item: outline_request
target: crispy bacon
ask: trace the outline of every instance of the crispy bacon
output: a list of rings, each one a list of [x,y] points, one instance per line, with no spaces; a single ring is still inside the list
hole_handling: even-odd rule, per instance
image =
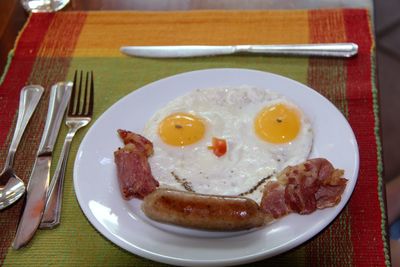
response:
[[[144,137],[129,131],[122,130],[118,130],[119,135],[123,139],[125,146],[114,152],[114,158],[117,169],[117,174],[121,192],[123,197],[128,200],[135,197],[141,199],[155,190],[159,185],[158,181],[152,176],[151,170],[147,157],[153,153],[153,147],[151,142]]]
[[[317,186],[313,185],[307,186],[304,184],[290,183],[286,185],[284,199],[285,197],[285,202],[289,207],[289,209],[300,214],[307,214],[311,213],[316,210],[317,205],[316,204],[316,200],[314,196]]]
[[[151,156],[153,153],[153,146],[151,142],[151,141],[140,135],[132,132],[130,131],[119,129],[118,132],[119,135],[123,141],[125,145],[126,145],[130,143],[134,145],[139,150],[145,153],[147,157]]]
[[[286,215],[291,212],[291,211],[285,201],[285,186],[280,184],[281,183],[273,181],[267,183],[264,189],[264,193],[263,198],[260,205],[263,210],[268,214],[272,215],[272,217],[277,218],[282,217]]]
[[[341,200],[341,196],[345,188],[345,184],[341,185],[324,185],[319,188],[315,195],[317,202],[317,209],[321,209],[334,206],[338,204]]]
[[[328,160],[321,158],[315,158],[295,166],[290,166],[284,169],[278,176],[277,181],[271,181],[265,187],[262,200],[261,205],[266,213],[271,215],[275,218],[281,217],[289,213],[294,212],[301,214],[308,214],[313,212],[317,209],[321,209],[334,206],[338,204],[347,182],[347,179],[343,178],[343,170],[335,169]]]

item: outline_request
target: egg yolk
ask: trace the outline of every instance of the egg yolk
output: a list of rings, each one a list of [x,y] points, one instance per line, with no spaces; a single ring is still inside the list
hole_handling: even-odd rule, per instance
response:
[[[254,124],[255,131],[258,136],[265,141],[278,144],[279,143],[286,143],[292,141],[299,133],[301,124],[298,112],[296,109],[283,104],[279,104],[275,105],[266,107],[259,112],[255,119]]]
[[[187,113],[176,113],[168,116],[162,120],[159,126],[159,135],[162,140],[166,143],[170,145],[177,146],[184,146],[189,145],[195,143],[203,138],[205,131],[205,125],[203,121],[199,118]]]

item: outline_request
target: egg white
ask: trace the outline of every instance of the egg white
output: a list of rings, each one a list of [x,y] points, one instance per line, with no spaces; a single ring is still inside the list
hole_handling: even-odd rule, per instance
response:
[[[154,143],[154,155],[149,160],[153,175],[160,183],[160,187],[170,187],[185,190],[192,190],[198,193],[225,195],[241,195],[249,197],[259,202],[262,195],[262,190],[267,178],[272,177],[287,166],[297,164],[307,159],[312,146],[312,128],[310,122],[296,105],[284,97],[268,90],[244,86],[237,88],[219,88],[199,89],[177,98],[156,112],[146,124],[143,134]],[[259,111],[266,106],[282,103],[289,106],[296,107],[299,111],[301,123],[300,132],[295,139],[288,143],[282,144],[275,144],[269,143],[259,138],[254,131],[254,120]],[[204,137],[199,141],[191,145],[180,147],[172,146],[164,143],[158,135],[158,128],[161,121],[170,114],[179,112],[189,113],[203,119],[206,125],[206,131]],[[212,137],[222,138],[228,141],[228,151],[223,157],[217,157],[208,148],[211,144]]]

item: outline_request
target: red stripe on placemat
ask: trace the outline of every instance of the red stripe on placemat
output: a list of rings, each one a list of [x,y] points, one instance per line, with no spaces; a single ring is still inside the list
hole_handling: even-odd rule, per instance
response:
[[[0,143],[4,144],[6,139],[18,106],[20,90],[26,83],[29,77],[41,44],[50,25],[55,14],[47,14],[43,16],[31,16],[23,32],[19,38],[19,42],[15,50],[13,58],[10,67],[4,80],[0,87],[0,106],[3,111],[9,111],[7,112],[2,112],[0,119],[0,127],[7,130],[0,131]]]
[[[378,174],[378,148],[375,133],[375,118],[373,100],[371,68],[374,62],[371,62],[372,38],[368,22],[369,20],[368,13],[364,10],[344,10],[344,19],[348,41],[357,43],[359,46],[359,52],[358,56],[347,61],[347,94],[349,114],[348,119],[355,133],[358,143],[360,151],[360,170],[357,184],[349,204],[349,208],[351,216],[353,251],[354,255],[353,260],[354,266],[386,266],[382,230],[382,215],[380,205],[378,191],[377,193],[379,179]],[[361,21],[364,23],[354,23],[354,21]]]

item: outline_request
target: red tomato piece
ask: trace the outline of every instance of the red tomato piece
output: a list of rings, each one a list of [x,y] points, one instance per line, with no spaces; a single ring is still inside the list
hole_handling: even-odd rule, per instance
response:
[[[214,137],[212,139],[212,146],[207,147],[211,150],[213,150],[213,152],[217,157],[221,157],[222,156],[226,153],[227,149],[227,143],[225,139],[222,139]]]

